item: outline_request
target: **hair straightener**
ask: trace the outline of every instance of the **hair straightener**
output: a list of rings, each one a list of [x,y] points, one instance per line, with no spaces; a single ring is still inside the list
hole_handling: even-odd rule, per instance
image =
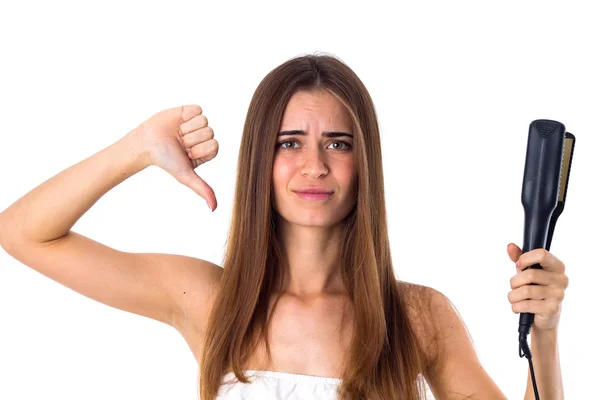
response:
[[[523,248],[523,253],[539,248],[543,248],[549,251],[556,222],[564,209],[568,182],[575,141],[575,135],[565,131],[565,127],[562,123],[551,120],[540,119],[530,123],[521,199],[525,214]],[[527,341],[527,336],[534,320],[534,313],[521,313],[519,321],[519,354],[521,358],[525,356],[529,361],[532,382],[536,399],[540,400],[534,373],[530,350]],[[532,268],[543,269],[538,263],[524,269]]]

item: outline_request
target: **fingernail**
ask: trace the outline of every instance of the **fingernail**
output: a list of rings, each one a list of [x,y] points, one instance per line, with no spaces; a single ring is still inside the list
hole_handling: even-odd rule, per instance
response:
[[[209,202],[207,200],[206,203],[208,206],[211,212],[213,211],[213,210]]]
[[[516,264],[516,268],[520,269],[521,266],[519,261],[517,261]]]

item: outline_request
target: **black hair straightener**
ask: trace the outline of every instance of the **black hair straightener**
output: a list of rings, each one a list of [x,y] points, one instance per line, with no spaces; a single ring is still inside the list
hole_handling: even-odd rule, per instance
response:
[[[524,253],[534,249],[543,248],[549,251],[556,222],[564,209],[568,182],[576,136],[565,131],[565,127],[562,123],[551,120],[540,119],[530,123],[521,200],[525,212],[524,235],[522,251]],[[529,361],[531,375],[535,398],[539,400],[539,396],[527,339],[535,315],[531,313],[521,313],[519,323],[519,354],[521,358],[525,356]],[[524,269],[532,268],[543,269],[538,263]]]

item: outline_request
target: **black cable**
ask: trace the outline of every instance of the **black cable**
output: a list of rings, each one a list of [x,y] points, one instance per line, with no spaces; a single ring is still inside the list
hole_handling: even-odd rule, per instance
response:
[[[529,362],[531,378],[535,396],[535,400],[540,400],[536,381],[535,376],[533,365],[531,352],[528,345],[527,338],[527,331],[522,331],[520,328],[519,337],[519,355],[522,359],[525,355]]]

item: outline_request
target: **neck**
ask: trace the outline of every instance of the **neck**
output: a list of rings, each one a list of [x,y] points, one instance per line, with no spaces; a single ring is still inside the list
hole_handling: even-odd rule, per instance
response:
[[[341,241],[341,225],[328,227],[316,226],[304,226],[293,224],[284,221],[280,224],[285,260],[284,265],[285,275],[282,289],[284,293],[301,297],[312,297],[326,294],[339,293],[345,291],[341,277],[341,268],[339,260]]]

